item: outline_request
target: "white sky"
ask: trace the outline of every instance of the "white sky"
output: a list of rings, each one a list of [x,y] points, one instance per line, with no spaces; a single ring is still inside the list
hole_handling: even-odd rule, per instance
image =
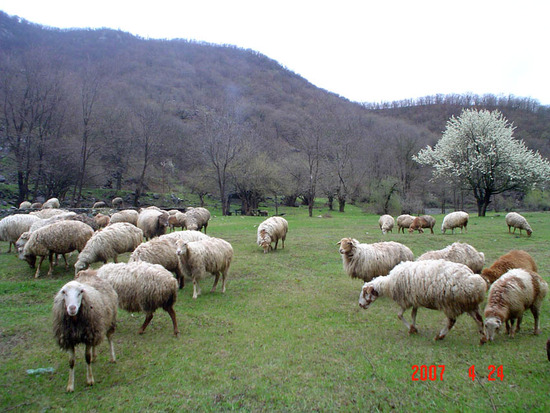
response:
[[[354,101],[365,102],[391,101],[443,93],[503,94],[534,98],[544,105],[550,105],[550,1],[546,0],[336,0],[331,1],[319,0],[148,0],[0,0],[0,10],[38,24],[61,28],[94,28],[105,27],[117,29],[147,38],[179,38],[234,45],[259,51],[318,86]]]

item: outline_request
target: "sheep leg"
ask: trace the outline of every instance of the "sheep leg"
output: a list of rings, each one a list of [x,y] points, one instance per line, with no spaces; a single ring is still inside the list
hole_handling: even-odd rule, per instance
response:
[[[113,258],[113,262],[116,263],[118,263],[118,258],[116,254]]]
[[[65,269],[68,270],[69,268],[69,267],[66,256],[65,254],[62,254],[65,264]]]
[[[195,277],[193,277],[193,298],[196,299],[201,293],[201,291],[199,283],[197,278]]]
[[[86,373],[87,384],[91,386],[94,385],[94,381],[91,362],[92,362],[92,351],[93,346],[87,345],[86,346],[85,353],[85,357],[87,365],[87,375]]]
[[[75,351],[74,346],[68,350],[69,352],[69,377],[67,386],[66,391],[69,392],[73,392],[74,390],[74,382],[75,374],[74,370],[75,362]]]
[[[452,328],[456,322],[456,319],[448,318],[447,319],[447,324],[434,339],[435,340],[440,340],[444,339],[447,334]]]
[[[41,256],[39,262],[37,266],[37,269],[35,273],[35,278],[38,278],[40,275],[40,268],[42,263],[45,258],[45,256]]]
[[[535,335],[539,335],[541,333],[539,315],[539,308],[535,306],[531,306],[531,311],[534,317],[534,333]]]
[[[278,242],[278,238],[275,242],[275,245],[274,250],[277,250]]]
[[[215,278],[211,292],[215,292],[220,276],[220,272],[216,272],[215,274]]]
[[[513,328],[515,320],[513,319],[511,320],[506,320],[505,327],[506,325],[506,332],[509,336],[511,332],[512,327]]]
[[[48,271],[47,276],[51,276],[51,275],[53,272],[53,256],[56,255],[50,252],[49,257],[49,267]]]
[[[152,313],[147,313],[143,324],[140,329],[139,328],[138,334],[143,334],[149,323],[150,323],[152,319],[154,314]]]
[[[468,312],[468,313],[474,320],[478,326],[478,330],[481,335],[481,339],[480,343],[483,344],[487,342],[487,338],[486,337],[484,328],[483,319],[477,308],[476,310]]]
[[[520,331],[520,323],[521,325],[523,315],[522,315],[518,317],[515,331],[516,333]]]
[[[226,289],[226,280],[228,272],[228,269],[222,271],[222,293],[225,293]]]
[[[417,311],[418,309],[417,307],[413,307],[412,311],[411,312],[412,323],[410,326],[409,330],[409,334],[413,334],[418,332],[418,331],[415,326],[416,322]]]
[[[12,243],[10,240],[9,244],[9,248],[7,252],[7,253],[11,253],[11,249],[13,241]],[[15,243],[14,246],[15,248]]]
[[[184,275],[180,265],[180,263],[178,263],[178,267],[175,269],[176,277],[178,281],[179,286],[179,290],[183,288],[185,283],[184,279]]]
[[[409,330],[409,333],[411,333],[411,324],[408,323],[404,317],[403,314],[406,309],[404,309],[402,308],[398,314],[398,318],[402,321]]]
[[[116,362],[116,358],[115,354],[114,345],[112,338],[113,335],[115,331],[114,327],[113,329],[109,330],[106,334],[109,343],[110,353],[110,361],[111,363],[115,363]]]
[[[179,333],[176,316],[176,314],[172,306],[163,309],[170,315],[173,324],[174,334],[177,337]]]

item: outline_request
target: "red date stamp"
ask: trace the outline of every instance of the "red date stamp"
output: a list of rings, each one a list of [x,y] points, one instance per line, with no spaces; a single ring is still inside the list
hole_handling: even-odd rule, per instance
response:
[[[488,381],[496,381],[498,377],[502,382],[504,379],[503,371],[503,367],[501,364],[498,368],[494,365],[489,365],[488,368],[489,372],[487,378]],[[474,381],[476,377],[475,367],[473,364],[468,370],[469,377]]]
[[[445,365],[432,365],[428,366],[424,365],[413,365],[412,368],[413,371],[412,376],[412,381],[425,381],[427,380],[434,381],[438,380],[443,381],[443,375],[445,371]]]

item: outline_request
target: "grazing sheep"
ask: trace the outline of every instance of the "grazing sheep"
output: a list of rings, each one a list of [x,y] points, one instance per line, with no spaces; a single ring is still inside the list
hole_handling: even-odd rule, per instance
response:
[[[28,241],[24,247],[20,258],[25,259],[29,264],[31,268],[34,268],[36,261],[36,256],[40,257],[35,274],[35,278],[40,277],[40,267],[45,256],[49,256],[49,268],[48,275],[51,275],[53,268],[53,258],[54,254],[65,254],[75,250],[82,251],[87,242],[93,236],[93,230],[87,225],[81,222],[68,220],[66,221],[59,221],[38,229],[31,233]],[[68,269],[67,261],[66,268]]]
[[[511,232],[511,228],[514,228],[513,232],[514,234],[517,227],[520,231],[520,236],[522,229],[526,231],[529,238],[533,232],[529,224],[525,218],[521,215],[515,212],[511,212],[506,215],[505,220],[508,227],[509,233]]]
[[[52,217],[56,215],[65,214],[69,212],[70,211],[62,209],[54,208],[48,208],[37,211],[30,212],[30,214],[34,215],[42,219],[47,219]]]
[[[434,234],[433,228],[435,225],[436,219],[429,215],[423,215],[425,216],[415,217],[413,221],[409,227],[408,232],[411,233],[415,231],[413,230],[418,230],[419,233],[423,233],[423,228],[429,228],[432,234]]]
[[[171,273],[160,265],[143,262],[133,262],[131,263],[105,264],[97,270],[89,269],[78,273],[77,280],[83,275],[93,274],[110,283],[118,295],[118,304],[120,308],[129,312],[146,312],[145,320],[138,333],[142,335],[152,319],[155,311],[160,307],[170,315],[173,325],[173,332],[176,337],[179,333],[174,307],[177,297],[178,283]]]
[[[195,230],[200,231],[203,227],[206,235],[207,226],[211,216],[210,213],[207,209],[200,207],[194,208],[188,208],[184,215],[183,220],[183,227],[189,230]]]
[[[178,239],[189,242],[210,238],[205,234],[198,231],[178,231],[173,233],[160,236],[138,246],[131,255],[128,262],[133,262],[142,261],[161,265],[169,271],[175,271],[180,290],[184,287],[184,279],[185,275],[190,276],[190,274],[185,274],[185,269],[176,252],[177,250],[176,242]]]
[[[30,209],[32,205],[29,201],[28,201],[24,201],[20,203],[19,208],[20,209],[25,209],[23,210]]]
[[[443,311],[447,318],[447,324],[434,339],[437,340],[443,339],[456,322],[457,317],[463,313],[468,313],[474,320],[478,326],[481,337],[481,344],[486,341],[484,333],[482,317],[479,311],[479,305],[484,300],[486,291],[486,283],[480,276],[475,274],[465,265],[444,260],[426,260],[422,261],[405,262],[398,265],[386,276],[378,277],[364,284],[359,299],[359,305],[365,309],[380,296],[388,296],[396,302],[401,308],[397,316],[405,325],[411,334],[418,332],[415,325],[418,307],[423,307]],[[403,316],[404,311],[412,307],[412,324],[408,323]]]
[[[215,280],[211,292],[215,292],[220,275],[222,276],[222,293],[225,293],[226,280],[233,255],[233,249],[230,243],[218,238],[209,238],[204,240],[191,242],[184,241],[180,239],[176,242],[177,248],[177,254],[181,260],[182,264],[186,271],[191,277],[193,281],[193,298],[196,299],[201,292],[199,281],[206,276],[207,271],[215,276]]]
[[[22,234],[30,230],[33,223],[40,220],[38,217],[28,214],[17,214],[8,216],[0,220],[0,241],[4,241],[9,242],[9,248],[7,252],[11,253],[12,243],[17,249],[16,243]]]
[[[282,242],[282,247],[284,250],[284,244],[288,230],[288,224],[287,220],[281,217],[272,217],[265,220],[258,226],[257,233],[257,244],[262,247],[265,253],[267,253],[273,249],[270,243],[275,242],[275,250],[277,249],[279,238]]]
[[[174,213],[169,215],[168,223],[169,225],[169,230],[174,231],[176,227],[179,227],[183,229],[185,225],[185,214],[178,211]]]
[[[441,230],[444,235],[447,229],[451,229],[454,235],[454,228],[460,228],[462,234],[462,229],[467,232],[467,226],[469,218],[468,212],[460,211],[457,211],[450,213],[445,216],[442,225]]]
[[[31,204],[31,209],[41,209],[42,207],[42,203],[38,202],[35,202]]]
[[[412,223],[414,219],[414,217],[408,214],[399,215],[396,221],[398,228],[398,233],[401,232],[404,234],[404,230],[405,228],[409,228]]]
[[[119,197],[114,197],[116,198],[113,198],[111,202],[112,202],[112,207],[116,209],[118,209],[122,208],[123,204],[123,198]]]
[[[98,201],[93,204],[92,209],[94,209],[107,208],[107,204],[103,201]]]
[[[60,203],[58,199],[56,198],[50,198],[45,202],[43,203],[42,208],[45,209],[52,208],[56,209],[60,208]]]
[[[138,212],[134,210],[128,209],[129,210],[124,210],[117,212],[112,215],[110,219],[110,223],[112,224],[120,222],[127,222],[137,226],[138,216],[139,218],[139,214]]]
[[[530,271],[538,272],[537,266],[534,260],[526,251],[520,250],[511,250],[511,251],[497,259],[490,267],[483,270],[481,276],[491,285],[505,273],[512,269],[519,268]]]
[[[394,225],[394,218],[390,215],[385,214],[387,215],[382,215],[379,219],[378,223],[380,228],[382,232],[382,234],[387,234],[385,233],[392,232]]]
[[[144,208],[139,214],[137,222],[137,227],[141,229],[146,240],[162,235],[166,232],[166,227],[168,226],[168,222],[169,214],[165,211],[159,209],[151,208]]]
[[[466,243],[455,242],[451,245],[443,249],[434,251],[429,251],[421,255],[416,261],[427,260],[444,259],[448,261],[464,264],[470,268],[474,273],[479,274],[483,268],[485,261],[484,253],[478,251],[472,246]]]
[[[77,281],[70,281],[62,287],[55,297],[52,310],[53,316],[53,334],[60,348],[69,352],[69,378],[66,390],[70,393],[74,391],[75,346],[81,343],[86,345],[85,356],[87,367],[87,385],[94,385],[91,363],[96,355],[96,347],[103,341],[104,335],[108,339],[110,350],[110,361],[115,363],[115,353],[112,338],[116,328],[116,321],[118,300],[116,292],[109,284],[95,277],[87,277]]]
[[[81,251],[75,264],[75,274],[82,270],[86,269],[90,264],[100,261],[106,263],[111,257],[116,264],[119,253],[120,254],[134,251],[141,243],[143,239],[143,231],[130,223],[115,223],[96,233],[91,237],[82,251]]]
[[[109,225],[110,221],[110,217],[111,216],[100,213],[98,213],[94,218],[95,221],[98,228],[99,229],[105,228],[105,227]]]
[[[493,283],[489,291],[486,308],[484,313],[485,317],[485,327],[489,341],[493,341],[496,333],[505,322],[507,332],[512,338],[518,330],[519,332],[524,311],[530,309],[534,317],[534,335],[540,334],[539,315],[541,305],[544,298],[548,291],[548,284],[535,272],[522,269],[512,269],[503,275]],[[514,330],[514,323],[517,318],[517,324]]]
[[[344,270],[351,278],[359,278],[365,281],[369,281],[377,276],[383,275],[387,275],[395,266],[403,261],[412,261],[414,258],[412,251],[404,245],[396,242],[382,242],[371,244],[361,244],[356,239],[348,238],[343,238],[336,244],[340,246],[339,251],[342,256]]]

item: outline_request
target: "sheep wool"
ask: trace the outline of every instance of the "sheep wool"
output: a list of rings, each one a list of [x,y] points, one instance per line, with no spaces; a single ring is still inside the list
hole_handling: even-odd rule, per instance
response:
[[[87,268],[90,264],[100,261],[107,263],[108,259],[112,259],[116,264],[118,255],[121,254],[134,251],[141,243],[143,239],[143,231],[130,223],[121,222],[110,225],[101,231],[95,233],[86,244],[83,250],[81,251],[75,264],[75,275],[80,271]]]
[[[126,209],[128,210],[123,210],[115,213],[111,216],[110,220],[110,224],[112,224],[120,222],[127,222],[137,226],[138,216],[139,218],[139,214],[136,210]]]
[[[508,227],[509,234],[511,232],[511,228],[514,228],[513,233],[515,233],[516,228],[520,230],[520,235],[522,230],[526,231],[528,236],[532,236],[531,235],[533,231],[526,219],[521,215],[515,212],[511,212],[506,215],[505,220]]]
[[[505,324],[507,333],[512,337],[519,331],[524,311],[530,309],[534,317],[534,334],[537,335],[541,333],[539,315],[542,302],[548,291],[548,284],[535,272],[522,269],[512,269],[503,275],[493,283],[489,291],[485,313],[485,327],[489,341],[493,341],[496,333],[504,323]],[[514,323],[517,318],[517,323],[514,329]]]
[[[60,203],[58,199],[56,198],[49,198],[44,204],[43,202],[42,208],[44,209],[53,208],[57,209],[60,208]]]
[[[435,225],[436,219],[429,215],[423,215],[425,216],[415,217],[413,221],[409,227],[408,232],[411,233],[415,231],[413,230],[418,230],[419,233],[423,233],[423,229],[425,228],[429,228],[432,234],[434,234],[433,228]]]
[[[16,243],[22,234],[30,230],[33,223],[41,219],[34,215],[26,214],[16,214],[5,217],[0,222],[0,241],[4,241],[9,242],[9,248],[7,252],[11,253],[12,243],[17,249]]]
[[[400,232],[404,233],[404,228],[409,228],[412,223],[414,219],[414,217],[408,214],[399,215],[396,221],[398,228],[398,233]]]
[[[30,214],[34,215],[42,219],[47,219],[52,217],[56,215],[69,213],[70,211],[62,209],[54,208],[46,208],[41,210],[37,211],[30,212]]]
[[[490,267],[483,270],[481,274],[484,279],[490,284],[494,283],[498,279],[507,272],[512,269],[519,268],[534,272],[538,272],[537,266],[533,258],[526,251],[520,250],[512,250],[498,258]]]
[[[365,281],[369,281],[377,276],[383,275],[387,275],[395,266],[403,261],[412,261],[414,258],[412,251],[404,245],[393,241],[370,244],[361,244],[358,240],[350,238],[343,238],[336,244],[340,246],[339,251],[342,257],[344,269],[349,276],[353,278],[359,278]]]
[[[284,250],[284,244],[288,230],[288,224],[287,220],[281,217],[272,217],[265,220],[258,226],[257,233],[257,244],[262,247],[265,253],[277,248],[279,239],[282,241],[282,247]],[[275,246],[273,249],[271,245],[275,241]]]
[[[467,226],[469,218],[468,212],[460,211],[457,211],[450,213],[445,216],[442,225],[441,230],[444,235],[447,229],[451,229],[453,235],[455,228],[460,228],[462,233],[463,228],[467,233]]]
[[[195,208],[188,208],[183,217],[177,216],[181,221],[183,218],[183,227],[189,230],[195,230],[200,231],[203,227],[206,235],[206,231],[211,215],[207,209],[200,207]]]
[[[137,227],[141,229],[146,240],[165,234],[168,223],[169,214],[165,211],[163,211],[157,208],[153,208],[149,207],[142,210],[139,214],[137,221]]]
[[[60,348],[69,352],[69,378],[66,390],[70,393],[74,391],[75,346],[82,343],[86,346],[85,355],[87,366],[87,385],[94,385],[91,363],[96,356],[96,347],[103,341],[104,335],[108,339],[110,350],[110,361],[115,363],[115,353],[112,338],[116,328],[117,304],[118,300],[116,292],[109,284],[95,277],[88,277],[77,281],[70,281],[61,288],[55,297],[52,310],[53,316],[53,334]]]
[[[474,273],[478,274],[482,271],[485,261],[484,253],[478,251],[472,246],[466,243],[455,242],[451,245],[441,250],[429,251],[417,258],[417,261],[427,260],[442,259],[463,264],[469,267]]]
[[[409,330],[409,334],[416,333],[416,317],[418,308],[422,307],[442,311],[447,317],[446,325],[435,338],[435,340],[443,339],[455,323],[458,316],[467,312],[476,322],[481,338],[481,343],[486,342],[479,306],[485,297],[486,289],[486,283],[480,276],[475,274],[465,265],[444,260],[422,260],[424,261],[404,262],[398,265],[386,276],[382,276],[365,283],[360,293],[359,302],[360,307],[367,309],[379,296],[388,296],[401,307],[398,317]],[[406,310],[412,307],[412,323],[408,322],[403,315]]]
[[[379,227],[383,234],[385,234],[389,232],[392,232],[392,230],[394,226],[394,218],[390,215],[385,214],[381,216],[378,221]]]

